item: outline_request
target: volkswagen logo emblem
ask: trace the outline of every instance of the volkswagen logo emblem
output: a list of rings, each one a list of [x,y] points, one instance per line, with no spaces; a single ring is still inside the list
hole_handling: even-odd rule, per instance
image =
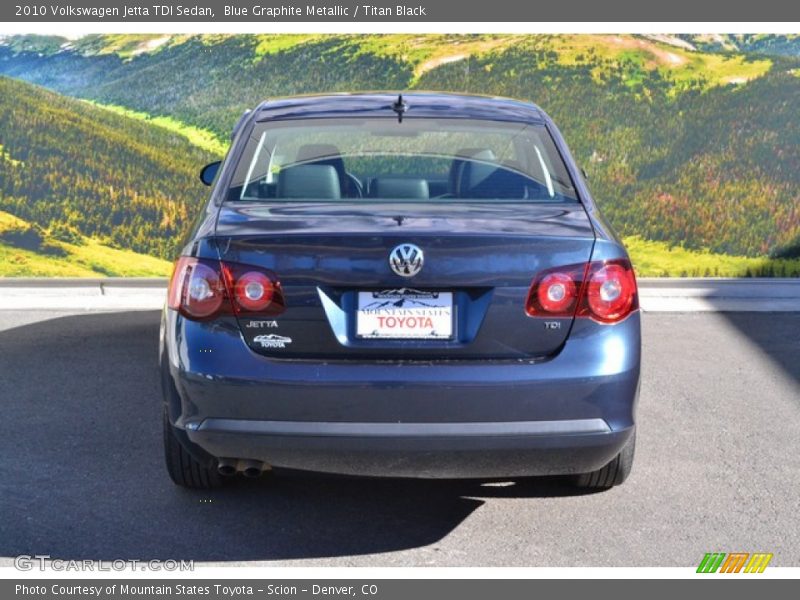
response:
[[[389,253],[389,263],[393,271],[398,275],[405,277],[411,277],[417,275],[422,269],[424,262],[424,255],[422,250],[414,244],[405,243],[397,246]]]

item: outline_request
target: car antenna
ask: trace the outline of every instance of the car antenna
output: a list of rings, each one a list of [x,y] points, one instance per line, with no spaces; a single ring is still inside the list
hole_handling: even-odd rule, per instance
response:
[[[408,110],[408,105],[404,102],[402,94],[398,94],[398,99],[394,102],[392,106],[392,110],[397,113],[398,117],[398,123],[402,123],[404,113]]]

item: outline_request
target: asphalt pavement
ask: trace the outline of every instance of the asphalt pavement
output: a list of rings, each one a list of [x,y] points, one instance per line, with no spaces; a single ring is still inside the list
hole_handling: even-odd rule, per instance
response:
[[[644,316],[644,360],[636,459],[631,477],[623,486],[601,493],[578,493],[559,479],[531,479],[497,483],[366,479],[283,473],[259,481],[241,480],[222,490],[205,493],[177,489],[166,476],[162,456],[159,392],[156,371],[158,312],[86,313],[0,311],[0,566],[18,554],[46,554],[63,559],[189,559],[229,564],[401,566],[693,566],[708,552],[773,552],[772,566],[800,566],[800,313],[649,313]]]

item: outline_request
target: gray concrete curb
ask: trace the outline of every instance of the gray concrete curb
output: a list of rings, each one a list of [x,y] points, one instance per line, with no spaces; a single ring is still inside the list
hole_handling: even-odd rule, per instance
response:
[[[668,278],[641,278],[638,282],[642,309],[647,312],[737,312],[742,311],[775,312],[800,311],[800,279],[764,278],[760,279]],[[163,306],[168,280],[159,278],[100,278],[96,279],[48,278],[0,278],[0,310],[110,310],[157,310]]]

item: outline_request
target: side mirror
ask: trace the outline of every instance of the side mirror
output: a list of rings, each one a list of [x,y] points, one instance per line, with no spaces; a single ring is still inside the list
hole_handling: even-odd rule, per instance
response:
[[[216,161],[211,163],[204,166],[201,170],[199,176],[204,185],[209,186],[213,183],[218,171],[222,161]]]

